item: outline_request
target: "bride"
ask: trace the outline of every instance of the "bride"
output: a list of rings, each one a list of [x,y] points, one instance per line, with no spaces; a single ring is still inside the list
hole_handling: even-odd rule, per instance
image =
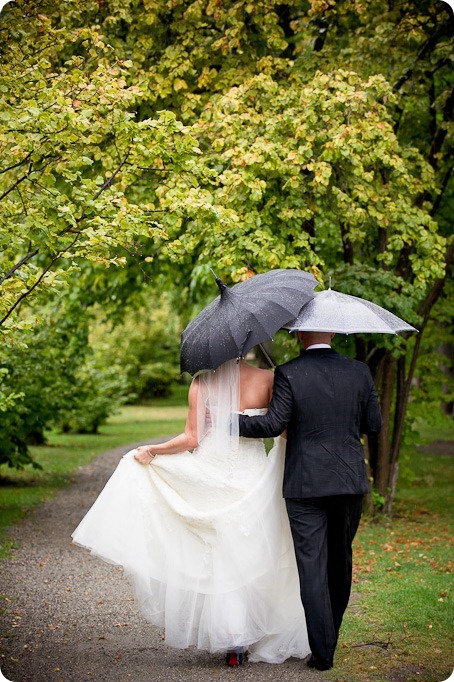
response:
[[[238,413],[264,414],[271,397],[274,374],[232,359],[217,369],[200,375],[192,382],[189,392],[189,407],[185,432],[166,442],[142,446],[126,454],[94,504],[72,535],[73,540],[104,560],[121,566],[132,581],[137,605],[146,619],[164,629],[167,645],[182,649],[192,645],[210,652],[224,652],[229,666],[241,664],[247,649],[249,661],[280,663],[291,656],[304,658],[310,653],[292,539],[281,491],[285,442],[280,436],[267,456],[262,440],[244,439],[238,436]]]

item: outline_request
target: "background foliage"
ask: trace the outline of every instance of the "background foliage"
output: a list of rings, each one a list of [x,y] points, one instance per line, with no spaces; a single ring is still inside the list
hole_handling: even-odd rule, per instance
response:
[[[88,336],[90,316],[81,311],[78,302],[71,307],[62,305],[41,310],[44,317],[42,323],[22,332],[20,345],[1,347],[0,354],[2,370],[2,390],[7,397],[0,411],[0,448],[2,461],[17,467],[31,462],[28,445],[45,443],[45,430],[50,428],[83,433],[93,433],[128,396],[128,387],[121,363],[111,358],[107,364],[101,354],[93,351],[88,344]]]
[[[130,307],[124,314],[121,323],[99,323],[94,325],[90,343],[95,357],[108,367],[115,367],[117,372],[125,378],[129,403],[146,403],[156,397],[166,397],[170,395],[172,386],[181,381],[179,371],[179,336],[178,317],[172,313],[172,301],[164,294],[142,302],[139,308]],[[97,317],[102,318],[98,309]]]
[[[379,388],[385,425],[378,444],[370,444],[369,460],[377,492],[391,506],[395,489],[401,440],[409,431],[407,404],[435,404],[442,385],[450,402],[450,345],[445,308],[446,276],[452,260],[452,70],[453,13],[445,2],[330,0],[245,0],[221,2],[214,0],[90,0],[86,3],[18,0],[4,8],[0,19],[2,74],[0,85],[0,243],[0,333],[7,349],[35,344],[44,373],[66,375],[48,347],[59,348],[49,330],[38,332],[50,304],[70,298],[74,336],[86,335],[86,354],[73,352],[74,375],[87,387],[80,403],[65,389],[52,410],[65,428],[97,428],[84,422],[84,407],[101,384],[96,411],[103,420],[112,395],[148,398],[151,391],[166,391],[178,368],[174,341],[189,318],[215,294],[210,268],[231,283],[276,266],[311,269],[325,286],[332,275],[334,288],[377,301],[420,329],[415,339],[358,336],[347,344],[349,353],[369,363]],[[33,414],[33,383],[11,384],[12,352],[5,351],[0,409],[10,415],[14,404],[29,405],[21,414]],[[10,420],[1,452],[6,453],[19,426]],[[122,366],[120,373],[109,373],[111,361]],[[49,333],[47,341],[36,342],[39,333]],[[167,291],[162,308],[155,298]],[[98,310],[89,324],[90,308]]]

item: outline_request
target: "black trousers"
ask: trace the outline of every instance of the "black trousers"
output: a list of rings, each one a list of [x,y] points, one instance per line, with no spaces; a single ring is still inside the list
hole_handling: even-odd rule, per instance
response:
[[[293,499],[285,499],[294,543],[300,582],[301,597],[306,616],[309,644],[313,655],[324,661],[332,661],[343,616],[348,604],[351,589],[352,571],[352,543],[358,527],[362,511],[363,495],[341,495],[328,497]]]

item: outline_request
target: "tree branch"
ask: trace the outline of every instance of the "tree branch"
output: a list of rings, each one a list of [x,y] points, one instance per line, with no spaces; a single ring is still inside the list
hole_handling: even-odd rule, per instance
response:
[[[24,175],[20,178],[9,188],[0,196],[0,201],[2,200],[18,187],[21,183],[29,177],[31,170],[26,174]]]
[[[30,251],[7,272],[0,279],[0,285],[6,280],[10,278],[19,269],[39,253],[39,249],[38,247],[31,251]],[[97,199],[103,191],[109,187],[129,157],[130,149],[129,149],[125,157],[114,172],[103,184],[99,191],[94,195],[93,200]],[[18,304],[38,285],[41,280],[40,278],[31,289],[24,292],[5,318],[0,321],[0,325],[11,313]],[[59,237],[72,232],[74,226],[69,226],[58,233]],[[75,239],[69,248],[73,246],[79,237],[82,231],[78,231]],[[18,182],[6,192],[8,193],[18,185]],[[53,264],[60,256],[59,254],[55,259],[51,261],[51,267]],[[85,218],[82,216],[78,220],[79,223]],[[29,176],[24,176],[21,181],[27,177]]]
[[[344,262],[348,263],[349,265],[353,265],[354,261],[354,252],[352,244],[348,235],[348,231],[343,221],[340,221],[340,226],[342,242],[343,246],[344,258]]]
[[[6,280],[10,278],[18,269],[28,262],[35,256],[39,253],[39,249],[38,248],[28,253],[5,274],[0,280],[0,285]]]
[[[454,257],[454,241],[448,246],[445,257],[446,269],[444,277],[437,279],[428,294],[426,298],[418,309],[418,314],[423,317],[422,328],[426,326],[429,315],[432,308],[436,301],[437,301],[443,290],[445,282],[447,277],[448,269]]]
[[[24,159],[15,164],[4,169],[0,170],[0,174],[2,174],[19,167],[26,163],[32,155],[32,150]]]
[[[52,257],[49,263],[38,278],[31,287],[22,293],[11,307],[6,314],[0,321],[0,326],[8,319],[21,302],[35,290],[39,285],[55,263],[60,258],[62,253],[67,250],[66,248],[64,251],[59,251],[56,255]],[[72,248],[79,238],[79,234],[73,241],[69,248]]]
[[[443,143],[448,131],[446,127],[438,126],[438,128],[433,136],[431,146],[428,157],[428,160],[432,167],[436,169],[438,165],[437,155],[441,150]],[[447,122],[451,120],[454,107],[454,89],[453,89],[446,101],[443,111],[443,121]]]
[[[449,181],[451,177],[454,166],[452,164],[446,172],[442,182],[439,194],[438,194],[430,212],[430,214],[432,217],[436,215],[440,206],[444,193],[448,185]]]
[[[125,157],[121,162],[117,168],[113,173],[110,178],[105,181],[98,192],[97,192],[93,198],[95,201],[102,193],[104,191],[110,186],[115,178],[122,168],[126,163],[129,156],[131,150],[129,149]]]
[[[434,32],[424,43],[418,53],[412,65],[396,82],[392,87],[394,91],[398,91],[405,83],[408,80],[412,77],[418,62],[422,61],[427,55],[434,51],[438,43],[439,39],[445,36],[449,36],[452,32],[454,24],[453,16],[450,16],[447,22],[441,25],[439,29]]]
[[[51,260],[49,264],[43,271],[40,276],[34,284],[28,289],[22,293],[9,310],[6,314],[0,321],[0,326],[7,320],[21,302],[24,299],[39,285],[45,276],[56,261],[60,258],[60,253]]]

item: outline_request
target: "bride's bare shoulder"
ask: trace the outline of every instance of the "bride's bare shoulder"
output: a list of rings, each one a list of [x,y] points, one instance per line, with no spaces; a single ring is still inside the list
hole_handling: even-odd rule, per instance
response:
[[[272,374],[271,370],[259,368],[254,365],[247,363],[249,362],[242,361],[240,366],[242,371],[264,374]]]
[[[269,370],[260,369],[242,362],[240,377],[240,391],[241,395],[240,404],[240,410],[252,408],[263,408],[267,407],[270,401],[272,393],[274,380],[274,374]]]
[[[241,374],[248,377],[248,378],[253,376],[255,381],[256,380],[262,381],[272,385],[274,381],[274,373],[270,370],[266,369],[258,368],[252,365],[245,363],[241,364]]]

